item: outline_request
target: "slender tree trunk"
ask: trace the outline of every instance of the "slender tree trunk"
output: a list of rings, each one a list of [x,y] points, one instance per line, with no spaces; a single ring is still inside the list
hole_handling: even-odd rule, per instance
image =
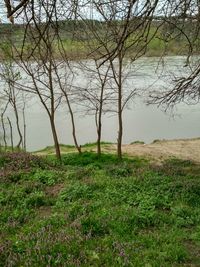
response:
[[[2,113],[1,114],[1,120],[3,131],[3,137],[5,149],[6,152],[7,149],[7,145],[6,134],[6,130],[4,120],[4,116],[6,111],[9,104],[9,100],[7,103],[8,104],[6,104],[4,109]]]
[[[14,147],[13,138],[13,131],[12,124],[8,116],[7,119],[9,124],[10,130],[10,135],[11,145],[12,153],[14,151]]]
[[[26,150],[26,124],[25,111],[25,107],[24,105],[22,113],[23,115],[23,148],[25,152]]]
[[[119,71],[118,75],[119,75],[118,94],[118,127],[119,127],[118,131],[117,148],[117,154],[119,159],[122,159],[122,144],[123,128],[122,111],[122,61],[121,52],[119,55]]]
[[[81,148],[78,144],[77,138],[76,135],[76,130],[74,116],[68,96],[66,92],[63,92],[65,96],[66,100],[68,106],[71,119],[72,129],[72,134],[75,146],[78,152],[81,154]]]
[[[123,128],[122,113],[123,112],[119,110],[118,113],[118,121],[119,125],[118,134],[118,138],[117,142],[118,140],[117,149],[117,154],[119,159],[122,159],[122,144]]]
[[[53,136],[56,153],[56,156],[59,161],[61,161],[61,157],[60,148],[58,140],[58,138],[55,125],[54,117],[50,117],[51,128]]]
[[[101,123],[100,123],[97,130],[97,136],[98,134],[97,139],[97,153],[99,157],[101,154]]]
[[[99,110],[97,107],[95,114],[95,121],[97,132],[97,153],[99,157],[101,154],[101,121],[99,124]]]
[[[99,102],[99,111],[97,108],[96,113],[97,111],[96,116],[97,136],[97,153],[99,157],[101,154],[101,144],[102,126],[102,116],[104,100],[103,99],[104,95],[104,91],[108,76],[110,68],[110,65],[107,69],[104,78],[102,79],[100,70],[97,61],[95,61],[96,65],[96,68],[98,72],[98,76],[101,83],[101,90]]]
[[[76,148],[79,153],[81,154],[81,148],[78,144],[76,136],[76,132],[74,118],[73,113],[70,112],[72,125],[72,133],[75,145]]]
[[[6,133],[5,125],[4,120],[4,115],[2,112],[1,116],[1,120],[3,132],[4,148],[6,152],[7,149],[7,146]]]
[[[102,114],[103,102],[102,98],[103,100],[103,89],[101,93],[99,112],[98,117],[98,121],[97,136],[98,136],[97,141],[97,153],[99,157],[101,154],[101,142],[102,126]]]
[[[23,139],[23,138],[20,127],[19,122],[19,120],[18,111],[15,103],[13,103],[14,110],[15,114],[16,122],[17,129],[19,136],[19,141],[16,147],[17,147],[19,150],[22,143]]]

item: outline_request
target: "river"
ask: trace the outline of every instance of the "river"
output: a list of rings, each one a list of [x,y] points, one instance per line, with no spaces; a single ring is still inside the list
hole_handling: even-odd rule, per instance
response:
[[[148,106],[145,104],[146,94],[150,88],[153,89],[169,86],[170,73],[178,73],[186,71],[183,67],[185,59],[184,57],[165,57],[165,67],[160,63],[158,66],[158,58],[142,58],[135,63],[132,67],[130,76],[127,83],[130,88],[137,87],[144,91],[144,97],[139,99],[135,99],[129,104],[129,108],[125,110],[123,115],[124,121],[124,126],[123,143],[126,144],[139,140],[149,143],[156,139],[167,139],[192,138],[200,136],[200,125],[199,121],[200,115],[200,110],[199,105],[194,105],[178,104],[173,114],[163,112],[162,109],[155,106]],[[53,144],[49,121],[46,113],[39,103],[32,101],[28,106],[26,115],[27,129],[27,151],[34,151],[45,147]],[[86,115],[76,112],[75,115],[77,130],[77,136],[80,144],[84,144],[90,142],[95,142],[96,138],[96,130],[93,116]],[[63,107],[57,113],[56,122],[58,133],[60,143],[67,144],[73,144],[71,132],[71,125],[67,108]],[[113,113],[103,117],[102,141],[116,142],[117,138],[117,118]],[[84,77],[79,74],[74,80],[77,83],[83,83]],[[17,133],[15,128],[14,133],[15,143],[18,138]],[[12,119],[13,114],[10,114]]]

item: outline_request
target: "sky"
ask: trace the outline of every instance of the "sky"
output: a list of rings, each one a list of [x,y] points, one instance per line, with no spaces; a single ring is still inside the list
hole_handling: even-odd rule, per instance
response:
[[[101,21],[101,16],[94,10],[92,5],[88,4],[84,7],[81,7],[81,10],[79,10],[80,14],[84,17],[91,18],[100,19]],[[6,10],[4,2],[4,0],[0,0],[0,22],[3,23],[9,23],[9,21],[7,18],[6,14]],[[70,4],[70,0],[69,2],[66,0],[58,0],[58,5],[61,5],[62,7],[60,11],[64,19],[65,18],[66,18],[67,13],[66,10],[67,6],[66,3]],[[162,13],[161,9],[164,8],[165,4],[167,3],[166,0],[159,0],[158,8],[156,13],[159,15]],[[140,1],[136,1],[137,9],[138,12],[138,6],[140,11],[140,7],[144,7],[144,3],[149,2],[146,0],[138,0]],[[13,5],[17,5],[20,1],[21,0],[10,0],[13,1]],[[123,7],[123,0],[119,1],[120,0],[115,0],[117,4],[118,3],[121,3]],[[16,22],[20,23],[20,19],[16,19]],[[80,0],[80,3],[85,3],[83,2],[86,0],[82,0],[82,2]],[[194,3],[196,1],[192,0],[191,1],[191,3]],[[65,8],[63,8],[63,3],[65,4]],[[69,5],[67,10],[72,6],[70,5]],[[54,0],[49,0],[49,4],[52,1]],[[172,2],[172,3],[176,4],[176,1]],[[140,5],[137,5],[137,2],[140,3]],[[91,10],[93,9],[93,11],[91,14]],[[155,1],[156,0],[153,0],[152,3]],[[194,6],[196,7],[195,3]],[[127,2],[127,0],[124,1]],[[182,1],[180,0],[179,0],[180,2]],[[90,15],[93,14],[92,16]]]
[[[101,15],[98,14],[95,9],[93,5],[92,5],[87,1],[83,1],[85,0],[79,2],[83,5],[79,11],[79,12],[83,17],[99,19],[102,20]],[[4,5],[4,0],[0,0],[0,19],[1,23],[8,23],[9,21],[7,18],[5,4]],[[121,4],[123,8],[123,0],[115,0],[119,8]],[[58,0],[58,6],[60,1],[60,5],[63,6],[63,3],[67,4],[67,1],[69,5],[70,1],[68,2],[68,1]],[[11,0],[13,3],[13,5],[17,5],[20,1],[21,0]],[[66,18],[66,12],[63,13],[63,18]],[[67,10],[69,10],[71,6],[72,5],[70,5]],[[67,5],[66,6],[62,9],[66,9]],[[106,11],[106,7],[104,6],[105,11]],[[15,21],[19,23],[21,22],[19,21]],[[50,0],[49,2],[53,1],[54,0]],[[60,10],[61,13],[59,14],[62,14],[62,11]],[[91,10],[93,10],[92,14],[91,11]],[[124,1],[127,2],[127,0]],[[87,5],[84,4],[87,3]]]
[[[8,20],[6,16],[6,11],[3,0],[0,0],[0,17],[1,23],[5,23],[9,21]]]
[[[7,18],[7,9],[6,11],[4,0],[0,0],[0,22],[3,23],[10,23],[10,22]],[[20,0],[12,0],[10,1],[14,4],[12,5],[15,6],[19,4]],[[19,21],[15,20],[17,21],[15,22],[21,22]]]
[[[3,23],[9,23],[9,19],[8,21],[7,16],[5,5],[4,0],[0,0],[0,22]],[[20,1],[18,0],[11,0],[13,3],[13,5],[17,5]]]
[[[5,6],[4,0],[0,0],[0,23],[7,23],[11,22],[7,19],[7,14]],[[64,13],[63,14],[63,18],[67,17],[66,16],[66,13],[63,7],[60,11],[60,14]],[[12,1],[14,6],[17,6],[15,5],[19,4],[20,0],[10,0]],[[86,14],[84,15],[88,14],[89,11],[87,7],[86,11],[85,9],[83,13]],[[15,22],[20,23],[20,19],[19,18],[15,20]],[[62,4],[62,0],[60,0],[61,2]],[[49,0],[52,1],[54,0]]]

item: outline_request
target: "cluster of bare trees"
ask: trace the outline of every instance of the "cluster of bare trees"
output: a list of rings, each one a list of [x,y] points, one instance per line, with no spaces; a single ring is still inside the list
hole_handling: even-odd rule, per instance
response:
[[[122,158],[123,112],[129,102],[137,93],[137,88],[126,89],[126,80],[128,79],[131,65],[148,51],[148,46],[154,38],[163,39],[166,45],[161,56],[165,54],[169,41],[179,38],[185,42],[188,49],[187,65],[190,65],[190,58],[194,53],[199,51],[200,35],[200,4],[199,0],[154,0],[150,1],[136,0],[112,0],[108,1],[90,0],[56,0],[52,1],[24,0],[19,1],[17,5],[13,6],[10,0],[4,0],[8,17],[13,24],[15,20],[20,20],[23,26],[23,36],[20,43],[15,41],[12,32],[7,36],[6,45],[10,49],[1,65],[9,68],[2,76],[7,84],[7,89],[3,90],[4,97],[13,108],[16,115],[16,122],[19,126],[19,121],[16,102],[18,95],[32,94],[38,98],[47,113],[51,127],[57,158],[61,159],[59,143],[55,122],[55,115],[59,106],[64,103],[68,110],[71,120],[74,144],[80,154],[82,149],[78,144],[74,111],[75,104],[80,104],[84,106],[86,112],[94,115],[97,132],[97,153],[101,155],[102,115],[107,112],[117,112],[118,122],[117,153],[119,158]],[[151,103],[172,105],[187,98],[198,102],[200,94],[199,83],[200,63],[196,61],[195,66],[191,66],[191,72],[189,76],[181,77],[174,79],[174,88],[169,90],[160,92],[151,92],[150,99]],[[84,56],[88,60],[81,60],[77,68],[81,68],[88,76],[88,86],[72,85],[74,66],[66,42],[67,38],[72,41],[78,41],[84,51]],[[24,123],[23,132],[17,127],[20,139],[18,146],[26,147],[25,135],[26,127],[24,110],[26,101],[24,99],[23,118]],[[28,81],[25,85],[14,73],[20,69]],[[73,27],[69,28],[63,27],[64,22],[73,22]],[[2,126],[4,117],[8,103],[2,111]],[[15,71],[11,72],[11,65],[14,66]],[[5,131],[4,129],[4,142],[6,146]],[[9,122],[11,132],[12,124]]]
[[[8,138],[10,141],[10,145],[12,152],[15,146],[19,150],[21,149],[26,150],[26,103],[28,99],[27,95],[25,92],[17,90],[16,84],[20,77],[19,72],[15,72],[11,60],[3,63],[0,68],[1,74],[0,72],[0,77],[2,89],[1,94],[1,125],[2,135],[3,139],[0,146],[7,150],[8,143],[7,140]],[[16,125],[18,136],[18,140],[16,144],[14,144],[13,129]],[[8,114],[12,114],[10,113],[14,114],[14,118],[11,119]]]

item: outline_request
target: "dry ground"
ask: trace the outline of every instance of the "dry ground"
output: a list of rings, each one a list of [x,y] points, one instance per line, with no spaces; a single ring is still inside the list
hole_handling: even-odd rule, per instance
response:
[[[194,139],[186,139],[172,140],[168,140],[158,141],[151,144],[141,144],[123,145],[123,152],[129,155],[146,156],[155,160],[162,161],[162,160],[170,157],[174,157],[186,160],[192,160],[196,162],[200,162],[200,138],[196,138]]]

